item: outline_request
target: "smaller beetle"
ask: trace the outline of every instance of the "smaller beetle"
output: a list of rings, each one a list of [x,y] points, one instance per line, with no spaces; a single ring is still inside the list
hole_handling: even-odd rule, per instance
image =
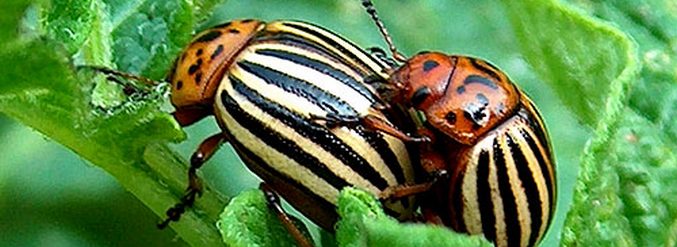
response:
[[[368,82],[379,84],[386,93],[388,103],[407,106],[422,113],[425,119],[419,133],[429,138],[433,142],[420,144],[421,166],[434,177],[430,182],[413,186],[401,186],[387,190],[387,196],[396,197],[425,192],[421,199],[424,216],[429,222],[444,224],[458,231],[473,234],[482,234],[498,246],[534,246],[540,241],[552,219],[556,197],[555,167],[547,132],[541,117],[530,99],[500,70],[484,60],[465,56],[449,55],[438,52],[422,52],[408,59],[398,53],[370,0],[363,0],[363,5],[376,23],[389,46],[395,60],[404,64],[390,72],[390,79],[385,82],[379,81]]]

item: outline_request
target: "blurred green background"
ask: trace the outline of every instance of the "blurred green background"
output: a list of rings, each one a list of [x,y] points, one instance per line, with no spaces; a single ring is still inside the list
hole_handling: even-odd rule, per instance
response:
[[[154,227],[159,218],[117,184],[113,178],[58,144],[0,114],[0,237],[0,246],[96,246],[185,245],[171,230],[159,231]],[[380,1],[376,3],[379,12],[393,36],[395,42],[404,53],[409,55],[422,50],[439,50],[449,53],[466,54],[485,58],[504,70],[529,94],[541,110],[552,138],[556,156],[559,188],[557,215],[543,246],[555,246],[559,241],[559,233],[569,204],[578,161],[590,129],[579,124],[548,87],[539,81],[519,54],[517,45],[501,6],[492,0],[471,1],[449,0],[400,1]],[[235,18],[257,18],[265,20],[286,19],[303,20],[323,26],[352,40],[363,47],[384,46],[378,32],[357,1],[250,0],[244,1],[231,0],[219,7],[203,26],[204,28]],[[256,187],[258,182],[243,166],[229,147],[225,146],[202,171],[203,175],[226,195],[232,196],[244,189]],[[219,130],[216,124],[208,119],[195,126],[186,129],[190,139],[174,147],[187,158],[202,139]]]

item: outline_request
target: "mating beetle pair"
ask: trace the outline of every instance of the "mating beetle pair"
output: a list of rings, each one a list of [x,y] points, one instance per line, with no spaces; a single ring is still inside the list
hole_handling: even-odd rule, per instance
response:
[[[346,186],[356,186],[386,198],[386,211],[403,219],[410,218],[417,203],[413,197],[417,194],[426,220],[447,225],[460,231],[484,235],[500,246],[533,246],[541,239],[551,219],[556,194],[554,164],[545,127],[533,103],[500,70],[480,59],[429,52],[405,60],[394,48],[370,1],[364,0],[364,5],[377,23],[389,44],[395,61],[404,64],[395,67],[325,29],[305,23],[280,21],[266,24],[255,20],[234,21],[210,29],[199,34],[176,61],[167,79],[172,85],[172,102],[176,108],[175,117],[182,126],[187,126],[209,115],[215,115],[223,132],[206,139],[191,158],[189,189],[183,200],[168,212],[168,221],[177,220],[186,207],[191,205],[200,189],[196,171],[224,141],[231,143],[250,169],[265,181],[265,189],[273,201],[276,192],[324,229],[331,229],[337,218],[334,208],[339,190]],[[414,127],[412,117],[399,106],[422,112],[425,117],[422,125]],[[434,178],[429,181],[413,173],[420,167]],[[279,205],[273,208],[284,218]]]

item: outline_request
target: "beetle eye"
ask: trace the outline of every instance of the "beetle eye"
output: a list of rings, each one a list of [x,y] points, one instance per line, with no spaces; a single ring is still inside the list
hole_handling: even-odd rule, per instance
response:
[[[418,88],[413,94],[411,98],[411,103],[414,105],[412,106],[417,106],[419,105],[429,97],[431,93],[430,89],[427,87],[420,87],[422,88]]]

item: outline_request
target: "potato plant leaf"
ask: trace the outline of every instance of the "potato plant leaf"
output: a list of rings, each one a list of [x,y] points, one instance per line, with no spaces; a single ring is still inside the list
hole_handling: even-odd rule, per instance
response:
[[[236,197],[232,199],[221,215],[217,225],[222,236],[224,243],[228,246],[297,246],[294,239],[273,212],[268,208],[267,203],[263,194],[260,190],[249,190],[241,193]],[[299,221],[300,230],[307,233],[307,229]]]
[[[369,193],[353,188],[345,188],[341,192],[338,211],[342,219],[338,224],[336,236],[340,246],[463,246],[493,246],[481,236],[469,236],[464,234],[456,233],[445,227],[410,223],[406,224],[398,223],[395,219],[388,216],[384,213],[379,202]]]
[[[166,87],[149,90],[118,104],[93,105],[95,101],[105,101],[110,98],[101,96],[120,94],[121,88],[115,85],[95,91],[95,82],[105,82],[85,69],[77,70],[76,65],[112,65],[124,71],[138,72],[156,79],[168,69],[173,57],[190,37],[195,21],[191,1],[93,1],[33,1],[3,1],[3,7],[14,8],[10,15],[4,15],[0,26],[4,45],[0,55],[0,70],[4,75],[0,80],[0,111],[60,143],[112,175],[128,190],[159,215],[163,215],[165,210],[178,201],[184,190],[186,162],[169,149],[167,144],[185,139],[184,133],[166,111]],[[188,243],[200,246],[211,245],[221,242],[214,225],[225,199],[208,189],[194,210],[189,210],[180,223],[171,225]],[[38,13],[36,18],[26,17]],[[33,27],[28,29],[18,28],[21,26]],[[20,26],[17,20],[23,20]]]
[[[565,4],[552,0],[504,1],[504,14],[509,19],[522,55],[541,79],[552,87],[560,99],[593,134],[580,158],[581,165],[572,207],[563,231],[553,227],[550,234],[562,235],[563,245],[590,246],[606,245],[672,246],[677,242],[677,203],[674,196],[677,177],[677,163],[674,151],[677,144],[677,58],[674,47],[677,42],[675,7],[670,1],[602,1],[572,0]],[[169,68],[175,56],[220,1],[216,0],[195,1],[181,0],[160,1],[138,0],[29,1],[5,0],[0,5],[8,13],[0,17],[0,74],[0,111],[60,143],[114,176],[123,186],[159,215],[179,199],[185,187],[185,161],[168,147],[168,143],[183,140],[186,136],[170,116],[166,100],[166,88],[160,87],[126,96],[119,86],[85,70],[76,70],[77,65],[102,65],[160,80]],[[427,244],[481,245],[487,242],[431,226],[399,224],[383,215],[374,199],[360,191],[347,190],[342,193],[340,208],[343,217],[336,234],[340,245],[386,244],[399,246]],[[222,240],[214,225],[226,200],[208,188],[194,210],[190,210],[179,223],[171,225],[188,244],[200,246],[221,244]],[[268,220],[244,225],[225,220],[219,225],[231,235],[255,240],[266,228],[256,227],[263,222],[275,226],[256,192],[246,192],[228,208],[257,210]],[[427,4],[413,4],[423,12],[443,16],[432,7],[447,1],[431,1]],[[316,6],[342,8],[355,12],[347,3],[334,3]],[[276,230],[267,240],[288,239],[285,233]],[[421,25],[408,20],[398,23],[410,29]],[[448,28],[446,22],[421,28]],[[431,41],[440,47],[446,40]]]
[[[613,2],[573,1],[593,15],[616,23],[625,33],[598,19],[586,17],[579,12],[556,3],[539,4],[544,11],[522,7],[529,5],[531,0],[506,5],[525,57],[544,80],[552,85],[567,104],[585,124],[594,127],[594,133],[581,157],[579,177],[575,188],[574,203],[568,215],[563,235],[563,244],[569,246],[596,246],[603,245],[626,246],[667,246],[675,244],[677,210],[674,197],[674,184],[677,179],[677,162],[675,158],[675,124],[674,115],[677,104],[676,91],[675,51],[669,47],[675,44],[674,24],[677,20],[666,2],[654,1],[621,1]]]

